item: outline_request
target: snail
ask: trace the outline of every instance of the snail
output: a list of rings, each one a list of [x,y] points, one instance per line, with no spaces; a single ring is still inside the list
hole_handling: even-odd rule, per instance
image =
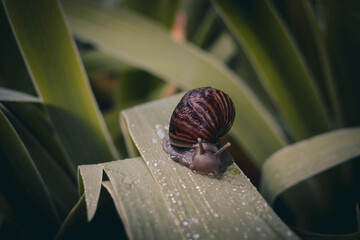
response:
[[[169,133],[163,140],[163,148],[166,153],[169,154],[171,159],[189,168],[199,174],[214,177],[218,177],[225,172],[228,166],[232,164],[232,157],[224,150],[230,146],[229,142],[220,148],[219,138],[225,135],[230,129],[233,123],[235,115],[235,109],[232,101],[228,95],[217,89],[210,87],[204,87],[191,90],[184,95],[174,110],[171,117],[169,128]]]

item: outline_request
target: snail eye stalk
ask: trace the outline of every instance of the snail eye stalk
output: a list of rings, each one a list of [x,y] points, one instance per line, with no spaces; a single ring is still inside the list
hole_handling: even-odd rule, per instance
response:
[[[167,137],[163,139],[163,149],[169,154],[171,159],[201,174],[205,175],[214,174],[214,178],[220,176],[232,162],[232,160],[221,154],[231,145],[228,143],[218,150],[217,146],[219,138],[225,135],[231,129],[235,116],[235,108],[231,99],[227,94],[217,89],[210,87],[204,87],[191,90],[184,95],[174,110],[171,117],[169,127],[169,133]]]

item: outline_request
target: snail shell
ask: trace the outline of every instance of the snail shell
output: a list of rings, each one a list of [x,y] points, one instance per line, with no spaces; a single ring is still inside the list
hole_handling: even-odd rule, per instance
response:
[[[217,177],[222,173],[226,171],[226,169],[232,162],[231,158],[228,153],[223,151],[230,146],[230,143],[225,144],[219,151],[219,146],[218,139],[226,134],[230,129],[233,123],[235,115],[235,110],[232,101],[228,95],[221,91],[210,87],[204,87],[191,90],[184,95],[176,107],[171,117],[168,136],[163,139],[163,147],[173,160],[201,174]]]

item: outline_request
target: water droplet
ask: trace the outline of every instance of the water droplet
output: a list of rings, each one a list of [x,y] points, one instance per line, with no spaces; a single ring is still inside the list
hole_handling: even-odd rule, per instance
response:
[[[199,239],[200,238],[200,234],[197,233],[193,235],[194,240],[195,239]]]
[[[198,220],[199,219],[195,218],[190,219],[193,221],[191,222],[195,222],[193,223],[198,224]]]
[[[187,226],[188,224],[188,222],[187,221],[183,221],[182,224],[183,226]]]
[[[235,188],[233,188],[232,191],[237,191],[237,189]]]
[[[218,213],[214,213],[214,215],[213,213],[214,217],[218,217],[219,216]]]
[[[247,204],[243,201],[242,200],[242,205],[245,206]]]
[[[162,140],[165,136],[165,133],[163,132],[162,127],[160,124],[156,124],[155,127],[157,130],[157,134]]]
[[[130,185],[132,184],[132,179],[128,176],[126,176],[123,181],[123,183]]]
[[[157,166],[157,163],[154,163],[154,166]]]
[[[176,167],[174,167],[173,170],[176,170]]]

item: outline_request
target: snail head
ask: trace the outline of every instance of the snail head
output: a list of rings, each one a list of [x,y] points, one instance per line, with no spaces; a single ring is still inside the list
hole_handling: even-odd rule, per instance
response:
[[[198,141],[197,145],[197,151],[195,155],[194,154],[193,162],[190,168],[196,172],[196,173],[204,175],[212,175],[216,177],[219,173],[219,170],[222,163],[221,164],[220,156],[223,151],[231,145],[229,142],[219,149],[213,144],[209,143],[203,143],[201,139],[199,138],[196,140]]]

